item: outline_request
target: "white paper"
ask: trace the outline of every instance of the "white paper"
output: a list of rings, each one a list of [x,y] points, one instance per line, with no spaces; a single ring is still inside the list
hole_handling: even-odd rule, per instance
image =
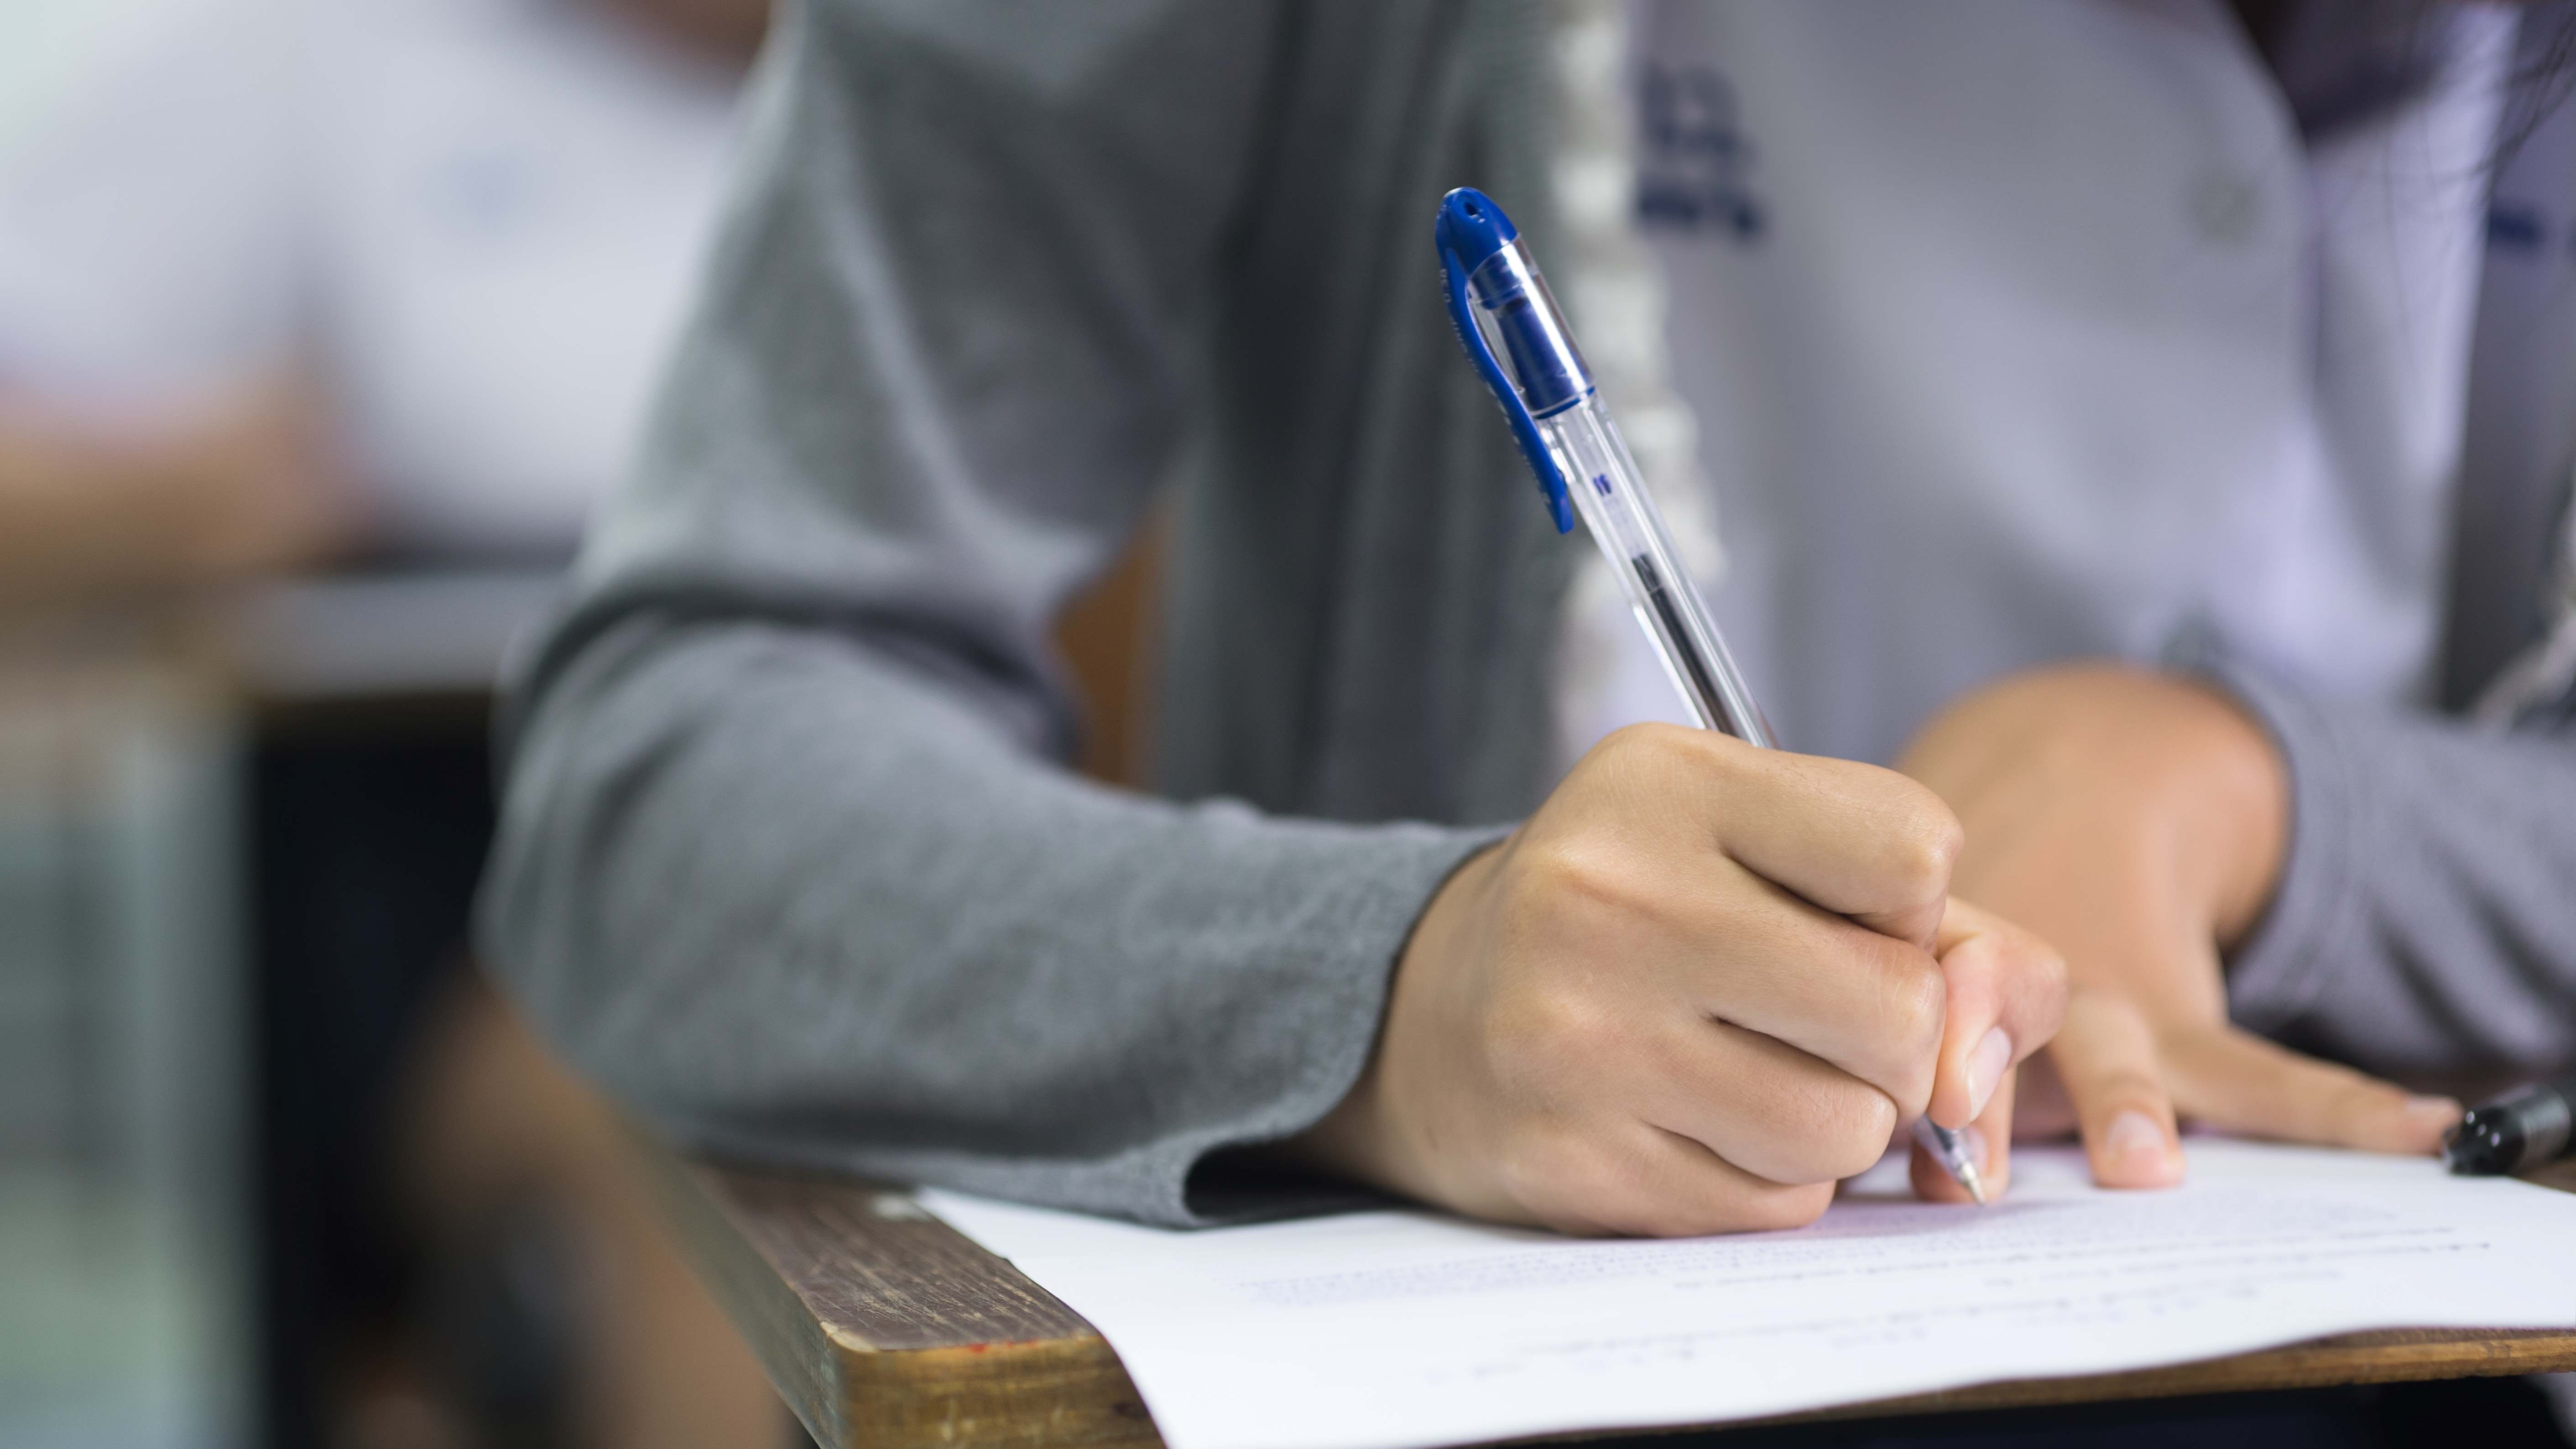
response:
[[[2576,1327],[2576,1197],[2509,1180],[2450,1178],[2432,1161],[2193,1139],[2188,1186],[2155,1194],[2096,1191],[2071,1149],[2020,1150],[2009,1197],[1989,1209],[1921,1204],[1902,1194],[1900,1161],[1853,1185],[1819,1223],[1798,1231],[1662,1242],[1570,1240],[1411,1211],[1379,1211],[1244,1228],[1175,1232],[931,1191],[924,1203],[1086,1316],[1118,1351],[1170,1449],[1403,1449],[1573,1430],[1705,1422],[1786,1412],[2001,1380],[2165,1365],[2370,1327]]]

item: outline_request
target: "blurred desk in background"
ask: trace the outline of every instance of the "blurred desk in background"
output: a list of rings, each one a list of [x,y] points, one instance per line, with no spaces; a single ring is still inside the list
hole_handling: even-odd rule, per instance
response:
[[[180,662],[158,621],[125,617],[0,620],[0,1449],[93,1445],[217,1445],[247,1442],[250,1296],[241,1211],[244,1103],[237,796],[238,727],[229,700]]]
[[[1018,1271],[933,1216],[902,1189],[678,1159],[640,1138],[638,1150],[699,1268],[764,1363],[775,1385],[824,1449],[970,1449],[980,1446],[1161,1446],[1150,1416],[1111,1347],[1086,1321]],[[2397,1330],[2347,1335],[2210,1361],[2127,1373],[2009,1382],[1794,1416],[1787,1423],[2576,1370],[2576,1334],[2558,1331]],[[2549,1183],[2576,1192],[2576,1173]]]
[[[269,583],[246,593],[224,612],[224,650],[244,692],[257,708],[271,711],[344,707],[372,712],[388,702],[446,700],[487,708],[509,650],[544,614],[564,589],[559,569],[465,570],[314,577]]]
[[[440,1290],[393,1187],[404,1119],[418,1093],[423,1037],[466,977],[470,910],[495,820],[490,728],[495,683],[508,649],[560,590],[557,568],[370,571],[277,580],[251,587],[214,612],[213,651],[243,714],[241,761],[250,1059],[251,1260],[257,1289],[260,1418],[272,1449],[315,1449],[350,1438],[345,1422],[372,1401],[421,1394],[420,1318]],[[565,1413],[551,1375],[544,1391],[504,1410],[546,1443]]]
[[[493,682],[509,643],[556,595],[557,569],[346,574],[258,583],[224,595],[119,600],[0,618],[0,1445],[301,1446],[343,1441],[323,1385],[377,1349],[376,1308],[410,1290],[383,1221],[385,1130],[428,998],[461,965],[466,915],[492,820],[488,735]]]
[[[468,922],[495,818],[492,704],[504,660],[562,591],[553,569],[377,573],[286,581],[240,597],[224,614],[222,648],[242,702],[254,1093],[250,1135],[265,1449],[433,1443],[669,1449],[792,1443],[785,1414],[730,1328],[693,1279],[623,1161],[614,1116],[555,1062],[471,968]]]

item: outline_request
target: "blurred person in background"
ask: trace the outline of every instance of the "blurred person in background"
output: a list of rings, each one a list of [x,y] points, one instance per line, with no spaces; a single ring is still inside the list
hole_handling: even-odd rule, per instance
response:
[[[1715,991],[1764,974],[1765,915],[1706,930],[1743,882],[1721,861],[1676,883],[1657,824],[1689,801],[1755,836],[1778,795],[1860,789],[1914,821],[1885,780],[1621,727],[1670,708],[1666,684],[1579,544],[1555,538],[1437,300],[1428,231],[1444,190],[1479,185],[1521,219],[1672,514],[1721,513],[1733,571],[1715,604],[1791,746],[1907,765],[1940,788],[1966,827],[1953,883],[2057,939],[2083,992],[2035,1079],[2030,1126],[2079,1126],[2102,1182],[2147,1187],[2183,1172],[2177,1117],[2298,1141],[2429,1151],[2472,1086],[2576,1058],[2576,777],[2562,530],[2576,442],[2576,148],[2563,91],[2564,9],[2343,0],[2011,0],[1921,7],[1803,1],[1057,7],[824,0],[789,13],[727,235],[637,476],[602,513],[569,607],[522,678],[487,937],[532,1009],[583,1066],[688,1141],[1185,1226],[1313,1204],[1338,1177],[1495,1217],[1646,1232],[1749,1226],[1788,1199],[1819,1211],[1820,1165],[1744,1168],[1768,1077],[1631,1069],[1723,1059],[1732,1035],[1632,999],[1668,974]],[[1076,722],[1045,628],[1169,487],[1176,493],[1156,798],[1099,791],[1065,769]]]
[[[129,7],[106,45],[0,153],[0,606],[23,613],[173,594],[284,571],[324,571],[348,587],[315,596],[324,620],[366,616],[370,584],[436,586],[392,596],[388,637],[354,636],[357,654],[413,647],[435,611],[561,566],[593,501],[619,472],[706,246],[735,126],[734,97],[767,23],[766,0],[172,0]],[[651,1324],[703,1328],[705,1307],[601,1169],[606,1121],[460,973],[465,906],[491,827],[484,711],[469,698],[444,709],[265,710],[251,761],[264,1412],[271,1444],[459,1431],[495,1442],[695,1443],[774,1437],[779,1411],[738,1347],[721,1341],[689,1365],[653,1363]],[[493,660],[480,658],[460,688],[478,696]]]
[[[590,505],[620,468],[702,253],[731,137],[732,97],[767,13],[756,0],[169,0],[0,161],[0,583],[18,596],[159,583],[351,557],[466,559],[567,556]]]

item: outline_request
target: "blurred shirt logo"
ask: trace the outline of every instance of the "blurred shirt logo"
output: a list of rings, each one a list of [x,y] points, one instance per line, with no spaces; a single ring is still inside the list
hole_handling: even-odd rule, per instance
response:
[[[2535,203],[2499,195],[2491,204],[2486,220],[2485,239],[2491,251],[2520,256],[2534,256],[2549,246],[2551,226],[2545,212]],[[2576,246],[2576,238],[2571,238],[2571,246]]]
[[[1650,63],[1644,67],[1638,89],[1640,154],[1637,206],[1640,225],[1672,231],[1721,235],[1747,246],[1760,240],[1767,227],[1767,209],[1751,187],[1756,151],[1740,125],[1734,88],[1712,66]]]

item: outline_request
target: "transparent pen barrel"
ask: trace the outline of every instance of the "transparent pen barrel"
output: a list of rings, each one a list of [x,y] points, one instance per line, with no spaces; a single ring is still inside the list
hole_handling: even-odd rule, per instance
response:
[[[1565,477],[1567,490],[1660,656],[1678,692],[1691,704],[1699,723],[1764,748],[1776,747],[1772,733],[1711,621],[1697,587],[1679,561],[1668,532],[1621,438],[1597,404],[1586,400],[1536,422]]]

